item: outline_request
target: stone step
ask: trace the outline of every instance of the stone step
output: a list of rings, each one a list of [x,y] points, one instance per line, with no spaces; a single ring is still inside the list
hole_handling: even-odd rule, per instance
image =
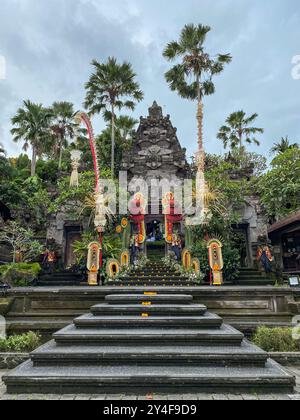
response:
[[[96,328],[78,329],[73,324],[52,335],[56,342],[61,345],[80,345],[119,344],[129,344],[134,346],[138,344],[150,344],[173,345],[219,345],[224,346],[233,345],[240,346],[244,337],[244,335],[233,328],[223,324],[220,329],[210,329],[188,328],[183,329],[175,328],[158,328],[145,327],[136,328],[128,327],[125,332],[117,328]]]
[[[248,275],[250,274],[240,274],[238,278],[244,280],[248,280],[246,279],[253,280],[274,280],[272,279],[271,279],[265,276],[261,276],[256,274]]]
[[[31,355],[31,359],[35,366],[66,366],[73,365],[77,366],[117,364],[120,365],[124,364],[165,365],[188,365],[195,364],[203,366],[258,366],[262,367],[266,364],[268,357],[266,353],[244,340],[241,347],[205,347],[193,346],[189,347],[183,346],[156,346],[152,345],[131,347],[123,345],[113,346],[106,346],[102,345],[89,347],[71,346],[66,347],[57,345],[54,340],[35,351]]]
[[[74,320],[74,325],[78,328],[114,328],[118,327],[121,333],[122,329],[141,327],[142,328],[154,327],[175,328],[186,328],[187,325],[190,328],[220,328],[223,322],[221,318],[216,315],[211,314],[207,312],[204,316],[152,316],[142,317],[143,313],[148,314],[147,308],[144,308],[144,312],[140,312],[140,316],[133,315],[131,316],[93,316],[92,314],[84,315]]]
[[[154,282],[149,281],[147,282],[132,282],[128,283],[128,282],[124,283],[120,283],[112,282],[107,284],[111,287],[164,287],[178,287],[176,288],[183,287],[196,287],[200,284],[184,282],[180,282],[174,283],[175,282],[170,283]]]
[[[159,274],[163,275],[167,273],[168,274],[175,274],[179,275],[181,273],[179,273],[175,270],[165,269],[161,269],[163,270],[132,270],[131,273],[134,274],[139,274],[137,275],[144,274],[146,275],[151,274]]]
[[[184,281],[169,282],[155,281],[142,281],[118,282],[112,281],[106,284],[112,287],[165,287],[186,287],[186,288],[199,286],[200,285],[192,282]]]
[[[183,305],[176,305],[176,306],[160,304],[142,305],[132,305],[127,304],[117,305],[100,304],[92,307],[91,310],[92,314],[96,316],[111,315],[120,315],[139,314],[145,311],[153,316],[158,315],[180,316],[203,315],[207,312],[206,306],[197,304]]]
[[[240,278],[235,281],[236,286],[237,285],[246,286],[274,286],[275,282],[275,280],[269,279],[260,278],[254,279],[240,279]]]
[[[78,279],[78,280],[82,279],[83,275],[83,274],[68,272],[57,272],[55,273],[45,273],[40,275],[39,278],[42,280],[52,280],[50,279],[59,280],[70,280]]]
[[[79,286],[81,283],[81,281],[59,281],[53,280],[49,281],[39,280],[37,282],[37,286],[42,287],[56,287],[54,286],[62,287]]]
[[[295,383],[295,379],[274,362],[268,361],[265,368],[241,367],[229,367],[176,366],[122,365],[92,366],[78,367],[74,366],[66,367],[58,366],[34,367],[30,360],[3,378],[9,394],[32,394],[37,393],[68,394],[130,393],[139,395],[161,392],[176,393],[201,392],[210,393],[215,392],[262,393],[292,393]]]
[[[143,276],[145,277],[140,276],[140,277],[127,276],[120,279],[124,282],[138,281],[142,282],[146,281],[159,282],[164,282],[175,283],[181,281],[188,281],[188,277],[186,276],[176,276],[178,277],[170,276]]]
[[[150,290],[143,294],[121,295],[117,294],[113,295],[107,295],[104,300],[109,304],[127,304],[132,303],[137,304],[141,304],[144,302],[149,302],[159,304],[172,304],[177,305],[184,304],[188,304],[193,302],[193,296],[189,295],[178,294],[174,295],[164,294],[158,294]]]

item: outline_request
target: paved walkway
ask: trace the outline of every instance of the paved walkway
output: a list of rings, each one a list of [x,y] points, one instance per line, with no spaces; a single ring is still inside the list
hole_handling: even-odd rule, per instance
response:
[[[293,395],[283,395],[271,394],[267,395],[239,394],[234,395],[232,394],[206,394],[172,395],[162,395],[154,394],[152,400],[180,400],[184,401],[193,400],[265,400],[300,400],[300,366],[298,367],[287,367],[296,377],[297,381],[296,393]],[[148,400],[147,396],[121,395],[6,395],[6,389],[1,379],[6,372],[7,371],[0,371],[0,400],[103,400],[109,401]]]

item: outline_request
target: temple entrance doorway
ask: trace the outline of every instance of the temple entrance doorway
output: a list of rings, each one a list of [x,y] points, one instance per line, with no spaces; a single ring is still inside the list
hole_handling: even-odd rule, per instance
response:
[[[240,255],[240,259],[241,267],[244,268],[250,268],[251,266],[251,251],[249,247],[249,235],[248,233],[249,229],[249,225],[247,224],[241,224],[233,226],[234,238],[234,242],[237,249],[239,249]]]
[[[76,241],[80,241],[82,237],[82,233],[81,235],[82,230],[80,226],[66,226],[65,229],[66,246],[65,249],[65,256],[64,260],[66,269],[67,268],[73,266],[76,264],[76,256],[74,253],[73,249],[73,245]]]
[[[162,217],[158,217],[151,220],[146,221],[146,250],[147,258],[152,261],[156,261],[161,259],[165,257],[166,249],[166,245],[164,237],[164,226]]]

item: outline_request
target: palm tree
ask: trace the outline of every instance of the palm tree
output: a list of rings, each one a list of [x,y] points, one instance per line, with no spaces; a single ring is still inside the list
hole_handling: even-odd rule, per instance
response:
[[[117,118],[115,122],[116,124],[116,128],[120,133],[121,138],[124,143],[127,143],[130,138],[132,135],[135,127],[138,123],[138,121],[128,116],[122,116],[122,115]]]
[[[172,91],[177,91],[181,97],[198,102],[198,107],[197,117],[198,123],[199,171],[204,173],[205,159],[205,154],[203,142],[203,96],[211,95],[215,92],[215,88],[212,77],[219,74],[223,71],[226,64],[231,62],[232,58],[229,54],[221,55],[220,54],[215,57],[210,56],[206,51],[204,46],[208,32],[212,29],[208,26],[190,24],[185,26],[181,33],[179,41],[174,41],[168,44],[163,53],[164,57],[170,62],[180,58],[180,62],[168,71],[165,76],[168,83]]]
[[[51,124],[51,128],[54,135],[58,140],[57,144],[59,152],[59,162],[58,167],[60,171],[62,164],[63,148],[68,146],[68,139],[73,139],[77,126],[74,120],[74,108],[72,103],[68,102],[54,102],[51,108],[51,111],[53,115],[53,119]]]
[[[116,58],[110,57],[106,63],[100,63],[95,60],[92,63],[95,70],[86,85],[86,92],[85,107],[91,115],[102,113],[106,119],[109,117],[111,121],[111,167],[112,177],[114,176],[115,162],[115,129],[116,109],[128,108],[134,111],[136,103],[143,99],[143,93],[140,89],[139,85],[135,80],[136,75],[134,72],[130,63],[126,62],[118,65]]]
[[[274,144],[273,148],[271,150],[272,153],[275,154],[282,154],[289,150],[296,148],[300,148],[299,147],[298,143],[291,144],[289,139],[287,135],[284,139],[284,137],[282,137],[280,142]]]
[[[264,129],[251,126],[257,118],[258,114],[254,114],[249,117],[246,117],[246,113],[243,111],[239,111],[234,113],[233,113],[227,118],[226,123],[227,125],[222,126],[217,136],[223,143],[226,149],[228,145],[233,149],[240,148],[240,151],[242,151],[244,146],[244,142],[251,144],[255,144],[259,146],[260,144],[259,140],[254,136],[259,133],[263,135]]]
[[[49,136],[51,116],[51,112],[40,104],[35,104],[28,100],[23,102],[24,108],[19,108],[16,114],[12,119],[13,128],[11,131],[15,142],[24,141],[23,151],[27,151],[28,147],[32,147],[31,176],[35,176],[37,156],[43,153],[45,149],[45,141]]]

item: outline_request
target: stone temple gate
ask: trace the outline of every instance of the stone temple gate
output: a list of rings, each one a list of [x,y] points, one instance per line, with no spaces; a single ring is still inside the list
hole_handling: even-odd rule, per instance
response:
[[[123,171],[127,171],[129,181],[140,178],[147,182],[149,186],[152,180],[158,181],[167,180],[173,186],[185,179],[189,176],[190,169],[186,157],[186,149],[182,148],[177,136],[177,129],[173,126],[169,115],[164,116],[161,108],[155,101],[149,109],[149,114],[146,118],[140,117],[140,124],[134,136],[132,147],[124,154],[121,167]],[[145,218],[146,230],[147,238],[157,241],[163,240],[165,226],[164,225],[164,218],[161,200],[162,200],[162,190],[159,190],[159,197],[153,198],[149,192],[148,201],[148,209],[154,208],[158,210],[154,212],[149,211]],[[183,224],[181,223],[177,226],[177,230],[183,233]],[[151,248],[150,242],[148,240],[148,248]]]

